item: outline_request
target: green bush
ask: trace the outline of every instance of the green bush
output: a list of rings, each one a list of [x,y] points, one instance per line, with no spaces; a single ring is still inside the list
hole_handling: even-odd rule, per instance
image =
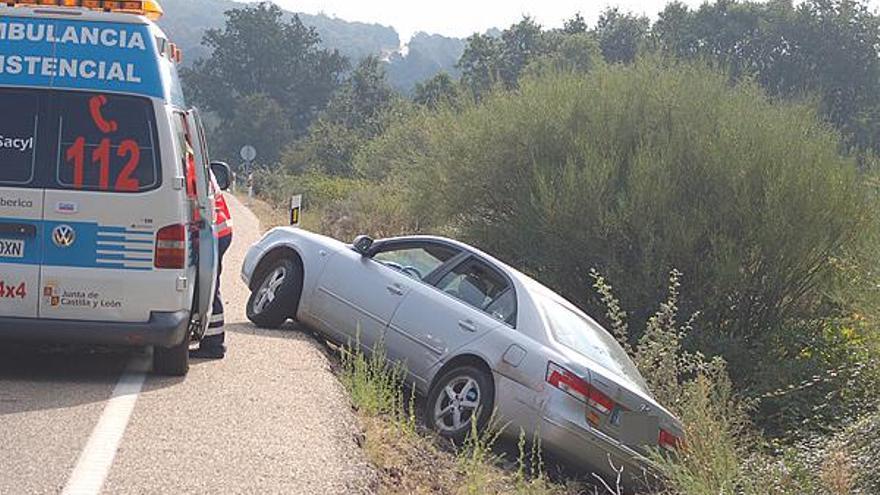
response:
[[[749,384],[748,375],[760,364],[769,364],[767,341],[791,345],[793,339],[776,337],[795,328],[788,323],[809,321],[842,313],[839,288],[843,270],[832,259],[847,259],[859,251],[875,215],[852,160],[837,154],[838,136],[820,121],[808,105],[771,103],[755,84],[730,85],[726,76],[701,65],[647,59],[630,66],[600,66],[585,74],[551,74],[524,80],[517,91],[493,93],[482,101],[413,118],[389,130],[360,154],[358,168],[389,177],[403,191],[410,216],[421,229],[449,231],[524,269],[577,301],[593,267],[620,282],[619,292],[626,307],[647,308],[662,295],[668,268],[679,267],[687,276],[682,298],[702,311],[700,332],[695,332],[692,344],[708,353],[724,355],[737,384]]]

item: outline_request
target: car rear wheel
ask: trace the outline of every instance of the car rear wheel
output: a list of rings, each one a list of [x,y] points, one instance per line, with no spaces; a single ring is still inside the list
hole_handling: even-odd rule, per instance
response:
[[[437,433],[458,443],[462,442],[472,430],[475,420],[477,431],[483,431],[491,416],[494,400],[494,384],[490,375],[480,367],[472,365],[464,365],[449,369],[437,379],[428,396],[425,417],[429,427],[434,429]]]
[[[301,290],[302,275],[300,265],[288,257],[283,257],[271,262],[266,269],[261,271],[256,288],[252,292],[248,301],[246,310],[248,319],[258,326],[264,328],[278,328],[291,316],[295,314]]]
[[[189,367],[189,351],[190,335],[189,331],[181,343],[172,347],[165,347],[155,346],[153,353],[153,370],[155,374],[170,376],[184,376],[188,373]]]

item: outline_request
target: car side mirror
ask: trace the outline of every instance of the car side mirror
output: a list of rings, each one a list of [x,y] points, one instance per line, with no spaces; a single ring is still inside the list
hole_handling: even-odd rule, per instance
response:
[[[366,235],[360,235],[355,238],[353,243],[353,247],[355,251],[359,253],[363,256],[369,256],[370,250],[374,242],[373,239]]]
[[[224,191],[228,190],[231,184],[232,173],[229,165],[223,162],[216,161],[210,163],[210,168],[217,182],[219,188]]]

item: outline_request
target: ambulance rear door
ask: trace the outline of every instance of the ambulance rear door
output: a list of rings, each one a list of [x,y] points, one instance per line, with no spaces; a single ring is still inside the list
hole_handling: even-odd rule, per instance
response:
[[[40,266],[42,254],[42,235],[43,189],[41,183],[41,170],[51,158],[47,152],[47,144],[52,141],[40,130],[45,116],[46,91],[30,89],[0,88],[0,170],[0,315],[18,317],[36,317],[38,311]]]
[[[160,241],[177,245],[181,250],[185,240],[185,227],[179,189],[174,188],[175,178],[162,173],[156,108],[163,108],[147,97],[85,91],[54,90],[50,105],[51,131],[57,139],[56,154],[51,164],[53,175],[45,193],[40,318],[100,321],[147,322],[152,311],[175,311],[188,308],[182,302],[184,266],[162,269],[162,257],[155,256]]]
[[[186,115],[187,128],[191,130],[192,146],[195,157],[196,189],[200,220],[198,227],[199,245],[197,311],[200,317],[201,325],[195,330],[197,339],[201,339],[207,329],[216,288],[216,278],[218,259],[217,244],[214,228],[214,200],[210,186],[209,169],[209,159],[204,129],[197,110],[192,108]]]

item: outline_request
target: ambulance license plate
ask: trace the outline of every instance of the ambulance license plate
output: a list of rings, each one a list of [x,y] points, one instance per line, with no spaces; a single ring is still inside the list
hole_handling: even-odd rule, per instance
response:
[[[25,241],[21,239],[0,239],[0,258],[23,258],[24,256]]]

